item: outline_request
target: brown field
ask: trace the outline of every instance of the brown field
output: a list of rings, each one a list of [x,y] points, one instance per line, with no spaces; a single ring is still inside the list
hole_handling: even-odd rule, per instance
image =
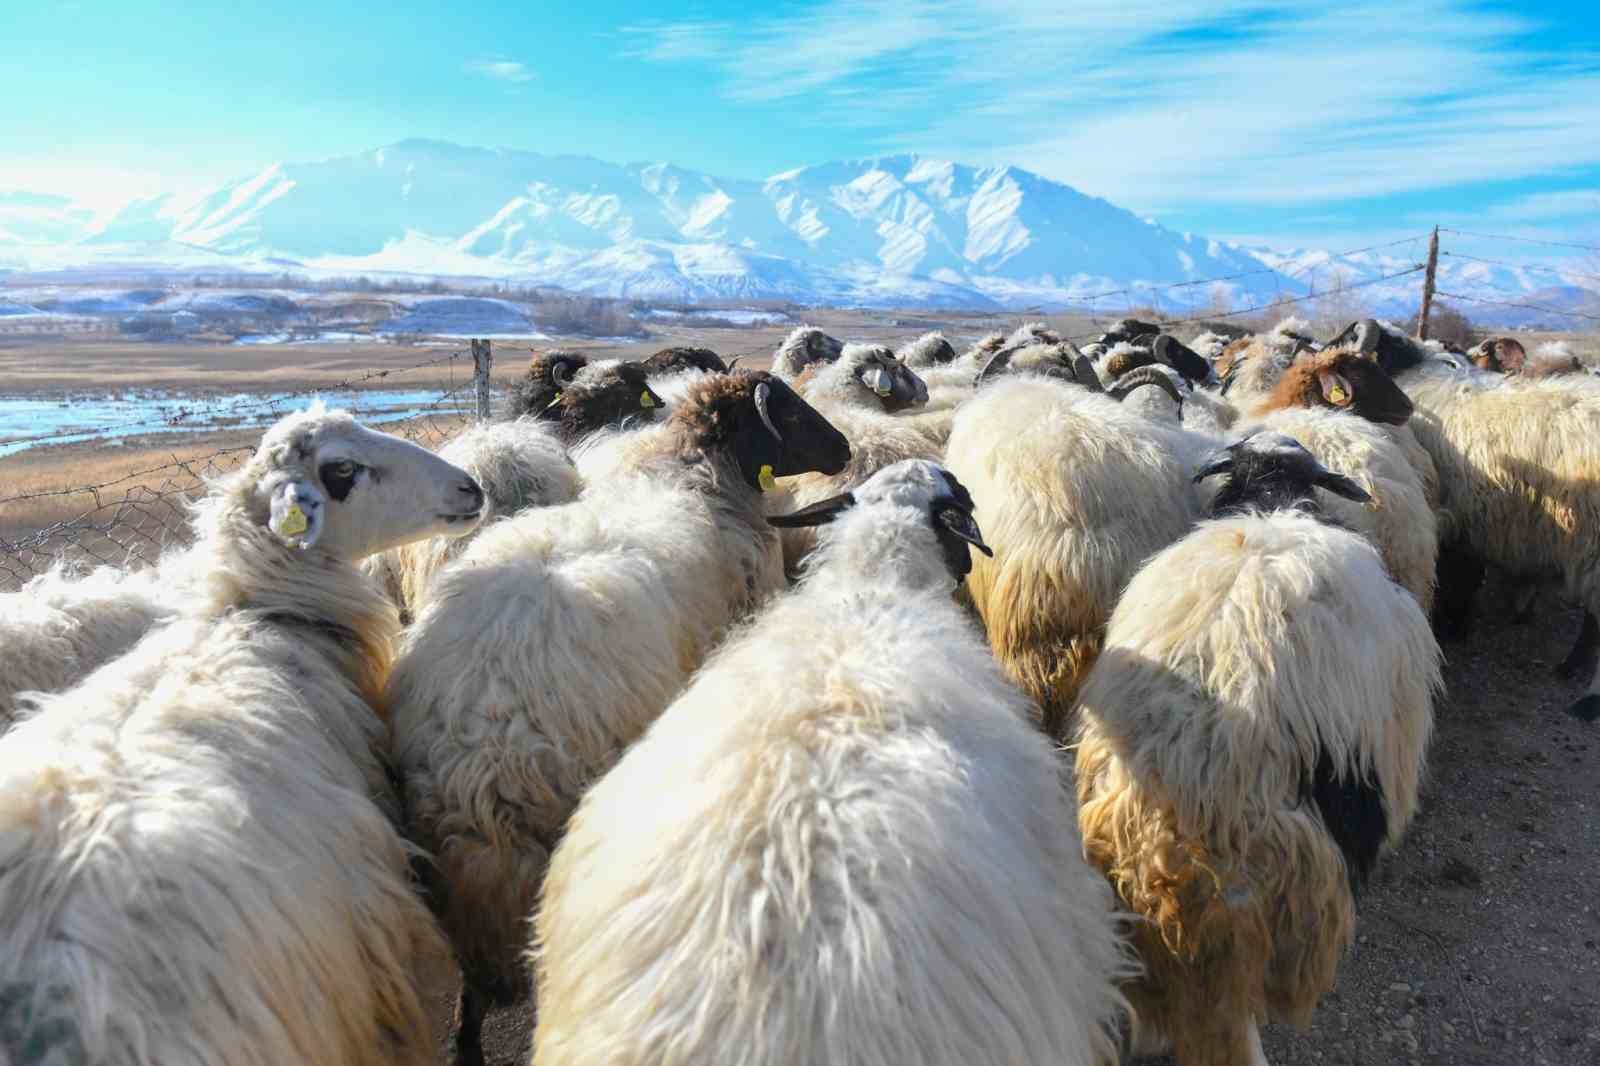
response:
[[[1578,630],[1578,612],[1547,602],[1530,625],[1514,626],[1503,607],[1509,590],[1490,583],[1473,639],[1446,648],[1448,691],[1439,704],[1423,811],[1396,853],[1384,860],[1362,901],[1358,942],[1309,1034],[1269,1026],[1265,1048],[1276,1066],[1522,1066],[1600,1065],[1600,899],[1593,888],[1600,865],[1600,732],[1561,713],[1585,686],[1550,676]],[[0,541],[14,541],[59,522],[74,525],[40,548],[48,554],[76,538],[100,557],[152,550],[178,515],[178,493],[199,488],[195,475],[230,466],[257,434],[223,427],[212,433],[155,435],[118,442],[47,446],[0,459],[0,498],[98,485],[102,505],[135,494],[133,506],[100,508],[88,490],[0,503]],[[271,391],[327,386],[376,369],[402,369],[447,349],[361,344],[279,347],[81,343],[58,341],[0,346],[0,396],[113,387]],[[893,343],[941,327],[958,342],[1017,323],[1019,316],[883,315],[820,311],[811,321],[842,337]],[[673,331],[626,345],[571,343],[571,347],[633,358],[672,344],[698,344],[727,355],[769,355],[788,328]],[[532,1015],[523,1008],[496,1012],[486,1030],[486,1049],[493,1064],[527,1062]],[[450,387],[471,371],[469,358],[454,369],[413,371],[381,381],[387,387]],[[443,415],[402,427],[421,441],[443,440],[459,422]],[[506,382],[520,370],[522,345],[497,341],[496,381]],[[433,1010],[446,1031],[454,988],[432,989]],[[1073,335],[1094,332],[1094,325],[1079,317],[1052,320]],[[1600,359],[1600,344],[1592,335],[1573,338],[1588,361]],[[6,545],[0,543],[0,590],[9,590]],[[442,1032],[439,1062],[451,1062],[449,1038]]]

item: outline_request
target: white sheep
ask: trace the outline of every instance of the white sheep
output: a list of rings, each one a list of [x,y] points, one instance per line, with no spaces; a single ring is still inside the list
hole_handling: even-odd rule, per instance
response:
[[[900,347],[895,353],[896,357],[907,366],[915,369],[932,368],[948,365],[956,360],[957,354],[949,341],[942,332],[934,331],[924,334]]]
[[[127,652],[150,631],[173,618],[174,598],[151,569],[130,572],[106,565],[80,575],[59,565],[26,583],[18,592],[0,595],[0,736],[14,724],[20,695],[25,692],[55,693],[77,682],[102,665]]]
[[[727,627],[784,584],[776,537],[763,518],[760,494],[776,477],[816,469],[838,472],[849,457],[847,441],[782,381],[762,372],[741,371],[708,379],[693,387],[667,423],[625,436],[608,475],[568,505],[529,510],[490,527],[440,573],[407,636],[386,690],[411,835],[437,859],[426,875],[431,901],[454,945],[464,976],[457,1052],[460,1062],[481,1062],[480,1026],[489,1003],[512,1003],[528,991],[521,951],[548,857],[583,792],[662,711]]]
[[[967,568],[968,544],[982,546],[965,490],[932,462],[910,461],[884,468],[848,495],[812,506],[797,521],[833,520],[801,583],[723,647],[640,741],[587,794],[554,857],[536,922],[538,1011],[532,1062],[539,1066],[609,1066],[826,1063],[836,1066],[995,1066],[1026,1063],[1078,1066],[1115,1061],[1112,1032],[1123,1007],[1115,982],[1130,975],[1105,884],[1082,860],[1069,797],[1047,741],[1032,728],[1026,701],[1007,683],[949,591]]]
[[[1592,488],[1600,478],[1600,391],[1583,374],[1531,379],[1461,371],[1441,364],[1427,349],[1392,326],[1369,319],[1353,324],[1338,341],[1373,354],[1417,405],[1410,425],[1438,468],[1441,511],[1446,517],[1434,621],[1443,637],[1462,636],[1485,561],[1520,579],[1538,581],[1559,577],[1566,595],[1583,605],[1586,617],[1577,643],[1556,672],[1567,679],[1594,668],[1591,661],[1600,644],[1600,565],[1600,496]],[[1593,673],[1587,692],[1570,706],[1570,712],[1586,722],[1600,717],[1600,671]]]
[[[1264,1066],[1258,1026],[1267,1019],[1306,1026],[1353,938],[1356,893],[1383,850],[1395,844],[1416,810],[1441,660],[1423,611],[1387,574],[1373,547],[1359,535],[1319,519],[1312,485],[1360,501],[1361,486],[1327,470],[1293,440],[1265,431],[1234,446],[1196,475],[1228,474],[1209,521],[1141,566],[1111,615],[1101,655],[1082,687],[1076,753],[1079,822],[1089,860],[1105,872],[1126,908],[1138,918],[1132,936],[1146,973],[1127,988],[1138,1017],[1138,1051],[1148,1054],[1169,1043],[1178,1066],[1227,1063]]]
[[[838,359],[844,346],[842,342],[824,333],[821,329],[811,326],[800,326],[791,332],[780,345],[774,355],[771,371],[774,375],[791,384],[797,380],[807,367],[815,363],[827,363]]]
[[[0,1061],[118,1063],[130,1066],[433,1063],[435,1047],[419,986],[419,967],[445,960],[443,940],[410,882],[408,853],[385,810],[398,814],[380,752],[386,731],[379,696],[399,623],[394,607],[352,564],[366,554],[445,529],[470,530],[483,504],[482,492],[462,471],[409,442],[361,428],[345,413],[317,408],[280,420],[244,467],[212,485],[199,505],[181,616],[71,690],[39,700],[38,710],[0,742]]]
[[[582,486],[579,475],[553,424],[527,417],[507,422],[490,422],[471,426],[446,443],[437,454],[471,475],[486,495],[485,522],[515,514],[528,507],[550,506],[575,500]],[[471,534],[463,536],[442,535],[397,547],[364,560],[362,570],[380,581],[402,611],[402,619],[409,622],[437,571],[470,543]]]
[[[1120,592],[1143,559],[1182,536],[1193,522],[1201,502],[1189,481],[1189,471],[1218,441],[1170,422],[1142,417],[1108,396],[1062,381],[1030,376],[989,384],[957,412],[946,451],[946,465],[971,491],[996,556],[977,560],[965,586],[987,629],[991,647],[1010,678],[1043,709],[1043,727],[1053,736],[1062,737],[1078,685],[1097,653],[1101,630]],[[1115,386],[1129,392],[1145,378],[1175,388],[1154,368],[1140,368]]]

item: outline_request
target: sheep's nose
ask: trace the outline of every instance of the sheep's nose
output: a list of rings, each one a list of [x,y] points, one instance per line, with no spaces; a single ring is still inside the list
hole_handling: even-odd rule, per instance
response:
[[[471,499],[469,510],[481,510],[485,500],[484,492],[472,478],[465,478],[458,486],[458,491]]]

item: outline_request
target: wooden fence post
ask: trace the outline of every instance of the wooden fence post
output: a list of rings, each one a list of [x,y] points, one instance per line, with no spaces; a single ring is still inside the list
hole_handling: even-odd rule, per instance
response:
[[[1425,275],[1417,336],[1419,340],[1426,341],[1428,337],[1430,313],[1435,291],[1435,283],[1439,246],[1439,230],[1435,225],[1431,237]]]
[[[482,422],[488,421],[490,416],[490,375],[492,367],[492,357],[491,342],[487,339],[474,339],[470,340],[474,366],[474,374],[477,408],[477,421]]]

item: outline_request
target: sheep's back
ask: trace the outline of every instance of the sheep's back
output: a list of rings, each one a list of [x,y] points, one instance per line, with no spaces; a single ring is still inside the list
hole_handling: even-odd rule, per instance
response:
[[[300,652],[295,641],[235,620],[178,622],[53,702],[7,737],[0,763],[0,990],[32,990],[42,1018],[72,1017],[71,1037],[90,1062],[240,1064],[429,1062],[433,1044],[414,978],[418,968],[446,958],[434,927],[409,884],[407,857],[395,830],[367,794],[368,778],[343,749],[380,729],[339,722],[340,715],[377,717],[332,668]]]
[[[534,1061],[545,1066],[758,1062],[974,1064],[1027,1061],[1093,1062],[1110,1055],[1104,1025],[1116,1010],[1112,980],[1123,972],[1103,884],[1083,863],[1049,744],[1026,723],[1030,712],[942,592],[908,596],[898,590],[821,597],[802,587],[716,656],[643,738],[585,797],[555,858],[538,918],[539,1018]]]

